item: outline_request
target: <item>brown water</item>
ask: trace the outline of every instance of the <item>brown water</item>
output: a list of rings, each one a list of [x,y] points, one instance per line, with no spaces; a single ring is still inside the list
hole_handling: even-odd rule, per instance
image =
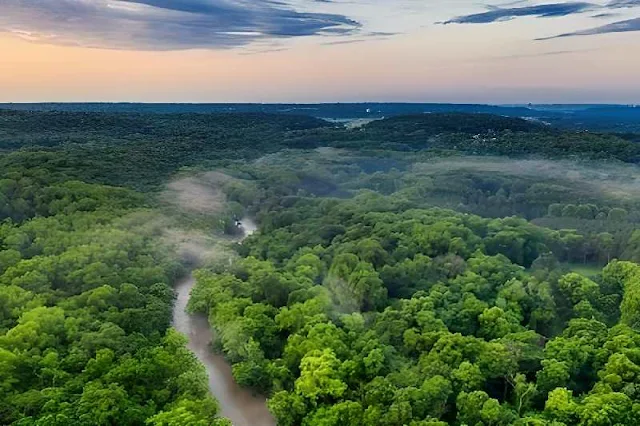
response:
[[[222,416],[230,419],[234,426],[275,426],[275,421],[267,408],[265,397],[255,395],[250,391],[239,386],[233,378],[231,368],[222,355],[214,353],[210,346],[212,338],[211,329],[205,315],[189,315],[185,311],[191,291],[196,281],[191,274],[176,285],[175,289],[177,297],[173,313],[173,326],[188,337],[188,347],[205,366],[209,380],[209,387],[212,394],[219,402]],[[246,218],[242,220],[246,236],[256,231],[256,224]]]

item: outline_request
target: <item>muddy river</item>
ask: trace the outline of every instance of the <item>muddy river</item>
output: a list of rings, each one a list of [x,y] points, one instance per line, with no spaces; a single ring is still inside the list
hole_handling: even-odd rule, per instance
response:
[[[219,402],[222,416],[231,420],[234,426],[275,426],[275,421],[266,406],[266,399],[261,396],[256,396],[250,391],[239,386],[233,379],[231,368],[222,355],[214,353],[209,345],[212,339],[211,331],[207,319],[204,315],[190,315],[185,312],[191,290],[195,283],[194,277],[190,275],[176,284],[177,299],[174,307],[173,318],[173,326],[189,338],[188,347],[205,366],[208,374],[210,392]],[[256,225],[251,220],[244,218],[242,222],[245,232],[245,237],[256,231]]]

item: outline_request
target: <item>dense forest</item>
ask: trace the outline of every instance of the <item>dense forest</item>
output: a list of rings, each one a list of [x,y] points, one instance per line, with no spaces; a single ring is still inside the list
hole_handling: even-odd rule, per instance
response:
[[[174,284],[198,262],[184,257],[169,233],[206,235],[234,256],[200,263],[188,309],[208,316],[215,339],[212,349],[224,354],[238,383],[267,396],[269,408],[280,425],[595,425],[632,425],[640,423],[640,265],[640,175],[637,136],[560,129],[526,119],[485,114],[447,113],[400,116],[352,127],[303,116],[261,114],[174,114],[0,111],[0,425],[228,425],[209,392],[205,369],[171,325]],[[260,225],[258,232],[236,245],[223,235],[234,230],[234,217],[253,216]],[[187,211],[189,202],[213,201]]]
[[[462,153],[477,155],[504,155],[519,157],[570,158],[615,160],[636,164],[640,159],[640,147],[632,137],[617,134],[564,131],[522,119],[483,114],[444,113],[397,117],[372,122],[362,127],[351,128],[306,116],[260,114],[146,114],[55,112],[38,113],[0,110],[0,153],[19,150],[4,167],[27,167],[36,162],[53,174],[63,171],[82,180],[131,187],[141,190],[158,189],[179,167],[194,166],[222,167],[238,160],[250,160],[285,149],[310,149],[322,147],[346,148],[352,150],[384,151],[378,155],[404,152],[441,154]]]
[[[263,231],[241,247],[245,258],[231,267],[200,272],[190,305],[194,311],[206,311],[219,337],[219,346],[233,363],[234,375],[240,383],[273,395],[268,404],[281,425],[571,424],[636,424],[635,391],[638,311],[635,283],[640,270],[636,264],[612,261],[596,280],[560,269],[554,251],[561,256],[571,243],[560,233],[534,226],[519,218],[487,219],[440,209],[408,209],[400,202],[365,193],[352,200],[300,200],[263,218]]]
[[[590,105],[586,104],[548,105],[543,104],[513,105],[462,104],[365,102],[361,103],[284,104],[246,104],[213,103],[209,104],[138,103],[0,103],[0,108],[19,111],[59,111],[74,112],[179,114],[196,113],[202,114],[223,113],[262,113],[296,115],[304,115],[335,120],[377,119],[415,114],[434,113],[444,113],[491,114],[509,117],[527,117],[541,122],[550,123],[559,128],[628,133],[640,132],[640,108],[636,105]]]
[[[206,424],[228,424],[214,419],[219,407],[208,394],[207,381],[203,368],[185,346],[186,339],[170,329],[173,294],[171,286],[182,270],[181,264],[157,238],[161,224],[153,211],[145,207],[145,196],[127,189],[86,183],[66,178],[63,172],[54,176],[34,162],[31,167],[21,164],[2,168],[0,180],[0,291],[0,424],[43,425],[188,424],[192,417],[209,419]]]

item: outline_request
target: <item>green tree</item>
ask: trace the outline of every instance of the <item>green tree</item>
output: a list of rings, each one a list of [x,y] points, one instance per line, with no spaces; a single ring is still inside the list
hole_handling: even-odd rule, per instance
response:
[[[300,366],[300,376],[295,383],[295,388],[298,393],[313,402],[330,398],[337,398],[343,395],[347,387],[340,376],[340,362],[336,357],[333,351],[329,349],[322,350],[315,350],[308,353],[302,360]]]

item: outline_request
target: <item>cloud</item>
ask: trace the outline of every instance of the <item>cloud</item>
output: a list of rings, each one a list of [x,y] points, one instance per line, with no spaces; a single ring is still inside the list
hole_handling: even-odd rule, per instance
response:
[[[592,18],[601,19],[614,17],[619,15],[618,13],[610,12],[603,12],[605,13],[601,13],[591,16]]]
[[[536,40],[546,40],[569,37],[616,33],[640,31],[640,17],[628,20],[620,21],[605,25],[585,30],[576,31],[549,37],[540,38]]]
[[[386,40],[393,36],[398,35],[398,33],[386,32],[370,32],[361,34],[356,38],[353,37],[349,38],[345,38],[338,40],[334,40],[322,43],[324,45],[330,46],[333,45],[340,45],[360,43],[374,41]]]
[[[620,9],[640,7],[640,0],[611,0],[606,5],[584,2],[576,2],[554,3],[517,7],[504,7],[490,6],[488,11],[480,13],[459,16],[441,23],[445,24],[483,24],[529,16],[546,18],[567,16],[592,11],[600,11],[592,18],[610,18],[617,15],[616,11]],[[545,40],[568,37],[613,33],[640,31],[640,18],[634,18],[596,27],[591,29],[569,32],[549,37],[540,38],[536,40]]]
[[[571,15],[596,9],[600,6],[591,3],[581,2],[571,2],[567,3],[556,3],[519,7],[512,7],[508,8],[494,7],[485,12],[460,16],[451,19],[441,24],[482,24],[511,19],[518,17],[525,17],[530,16],[547,18],[552,17],[558,17]]]
[[[611,8],[627,8],[640,7],[640,0],[614,0],[609,3],[608,3],[606,7]]]
[[[535,58],[551,56],[572,55],[578,54],[589,53],[593,52],[600,49],[592,48],[594,49],[568,50],[561,50],[542,52],[517,54],[500,56],[492,57],[491,60],[508,60],[528,58]]]
[[[150,50],[173,50],[197,48],[230,48],[246,45],[256,41],[316,35],[339,35],[355,33],[360,27],[359,23],[343,15],[323,13],[303,12],[295,9],[283,0],[16,0],[0,0],[0,31],[8,32],[32,41],[103,48]]]

